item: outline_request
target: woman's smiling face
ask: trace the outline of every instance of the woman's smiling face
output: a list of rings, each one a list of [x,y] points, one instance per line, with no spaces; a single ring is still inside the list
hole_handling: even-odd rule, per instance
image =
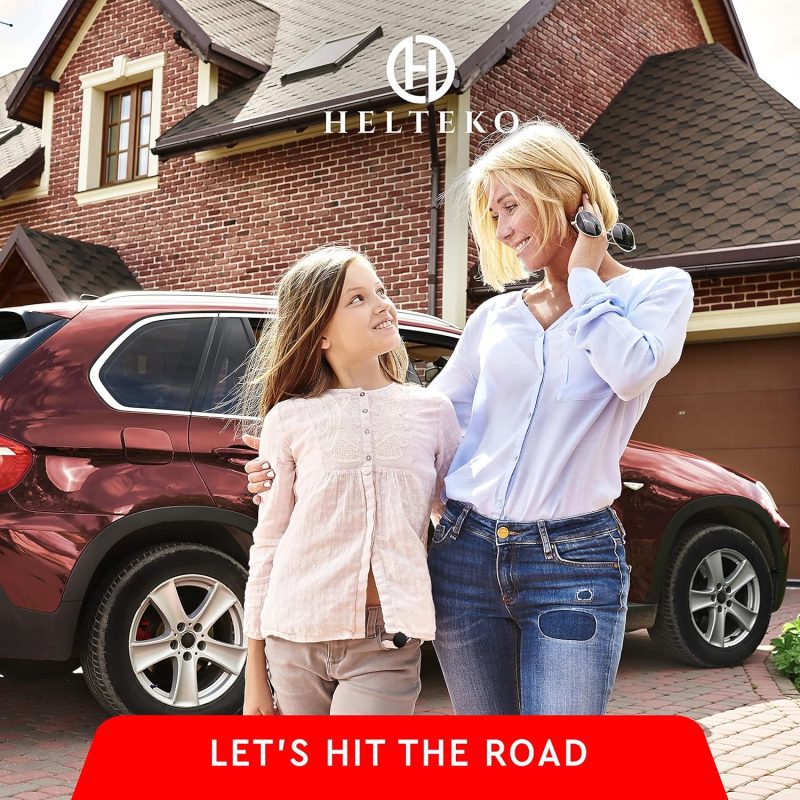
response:
[[[530,270],[536,270],[548,264],[559,246],[558,242],[547,242],[542,248],[539,236],[538,214],[532,201],[520,197],[497,178],[492,178],[490,182],[489,203],[490,214],[495,221],[496,229],[495,235],[498,241],[514,250],[525,267]]]

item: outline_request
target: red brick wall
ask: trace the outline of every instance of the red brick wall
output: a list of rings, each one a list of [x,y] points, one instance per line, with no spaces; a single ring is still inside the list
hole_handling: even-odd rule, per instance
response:
[[[510,59],[479,79],[472,88],[472,109],[494,113],[507,109],[516,111],[522,121],[540,116],[563,125],[579,139],[649,55],[697,46],[706,42],[689,0],[643,0],[639,2],[586,2],[582,0],[563,0],[519,42]],[[478,154],[483,136],[475,132],[470,138],[472,158]],[[470,264],[478,257],[476,251],[471,247]]]
[[[81,102],[79,75],[110,66],[114,55],[125,54],[131,59],[166,50],[161,130],[167,130],[196,106],[197,58],[174,43],[172,29],[147,0],[109,0],[65,72],[55,99],[55,127],[49,197],[0,209],[0,243],[5,241],[16,223],[116,248],[143,288],[269,292],[284,269],[303,252],[321,244],[336,242],[362,247],[376,263],[396,302],[409,309],[425,310],[430,188],[428,137],[409,134],[332,135],[203,164],[196,163],[193,155],[173,158],[159,165],[159,187],[156,192],[79,207],[76,200]],[[446,144],[442,135],[440,144],[443,161]]]
[[[634,3],[618,0],[611,2],[576,0],[563,0],[519,42],[510,59],[479,79],[472,88],[472,108],[496,112],[505,109],[515,110],[523,121],[539,115],[561,123],[575,136],[581,137],[648,55],[687,48],[706,43],[690,0],[644,0]],[[472,148],[477,148],[482,137],[476,133],[472,138]]]
[[[800,270],[792,270],[749,275],[742,275],[698,280],[694,282],[696,311],[711,311],[800,302]]]
[[[197,60],[191,52],[174,44],[172,29],[147,0],[109,0],[65,72],[55,99],[56,120],[49,197],[0,209],[0,242],[5,241],[16,223],[115,247],[143,287],[268,292],[284,268],[306,250],[321,243],[344,242],[362,247],[376,263],[397,302],[409,309],[425,310],[428,251],[430,160],[428,137],[414,133],[328,136],[199,165],[192,156],[178,156],[160,164],[157,192],[80,207],[75,202],[81,108],[80,74],[108,67],[115,55],[124,53],[131,59],[166,50],[162,130],[167,130],[196,106]],[[563,0],[518,46],[513,57],[476,83],[472,93],[472,109],[491,111],[511,108],[525,118],[540,114],[562,121],[576,136],[584,132],[647,54],[692,46],[704,41],[689,0],[632,4]],[[784,272],[778,282],[734,302],[779,302],[798,297],[796,287],[780,285],[788,279]],[[473,155],[483,136],[475,132],[470,139]],[[438,137],[444,166],[446,136]],[[439,238],[441,275],[442,226],[440,220]],[[706,294],[723,303],[717,290]],[[698,283],[698,303],[706,288]]]

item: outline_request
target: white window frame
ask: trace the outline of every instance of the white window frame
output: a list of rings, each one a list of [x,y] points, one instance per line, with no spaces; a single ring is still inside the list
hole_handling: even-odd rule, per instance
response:
[[[149,155],[147,177],[108,186],[101,185],[105,106],[107,92],[150,79],[152,83],[152,97],[149,144],[152,149],[160,133],[163,80],[166,53],[162,52],[133,60],[123,55],[115,56],[112,67],[80,76],[83,98],[77,193],[75,197],[79,205],[108,200],[153,191],[158,188],[158,158],[151,151]]]

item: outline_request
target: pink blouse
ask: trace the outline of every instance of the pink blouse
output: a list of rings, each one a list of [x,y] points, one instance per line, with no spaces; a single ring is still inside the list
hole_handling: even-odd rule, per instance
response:
[[[392,384],[379,390],[333,389],[319,397],[283,400],[266,414],[261,435],[260,457],[269,461],[276,475],[271,490],[262,494],[250,555],[250,571],[245,593],[244,630],[247,637],[260,640],[272,635],[295,641],[321,641],[364,637],[367,582],[371,564],[388,633],[401,631],[411,638],[434,639],[435,621],[426,554],[427,531],[431,510],[440,515],[442,482],[462,436],[452,404],[442,393],[412,384]]]

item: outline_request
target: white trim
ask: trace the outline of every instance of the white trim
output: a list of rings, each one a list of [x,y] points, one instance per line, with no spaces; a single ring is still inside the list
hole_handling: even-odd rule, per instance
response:
[[[210,63],[198,60],[198,69],[197,107],[207,105],[217,99],[218,95],[218,77],[219,73],[218,66]]]
[[[468,276],[468,217],[462,211],[454,196],[450,193],[450,201],[444,203],[444,240],[442,258],[442,319],[463,328],[466,320],[466,308]],[[464,123],[471,106],[470,89],[462,94],[448,96],[448,111],[453,111],[453,118],[459,121],[454,132],[448,134],[446,141],[445,159],[445,191],[451,193],[457,179],[469,166],[469,150],[470,128]]]
[[[707,21],[707,19],[701,5],[700,0],[692,0],[692,4],[699,23],[708,44],[714,43],[714,39]]]
[[[56,67],[53,71],[51,76],[56,82],[60,80],[68,65],[82,43],[91,26],[95,21],[105,5],[106,0],[96,0],[95,4],[87,16]]]
[[[98,188],[85,190],[74,195],[76,202],[80,206],[117,199],[154,191],[158,188],[158,176],[154,176]]]
[[[785,304],[726,310],[695,312],[691,315],[688,325],[687,343],[770,337],[789,334],[800,333],[800,303]]]
[[[85,192],[99,189],[101,183],[103,122],[105,105],[105,93],[151,77],[152,83],[148,176],[153,179],[158,174],[158,159],[151,150],[160,134],[160,128],[163,86],[163,73],[167,53],[161,52],[133,60],[124,55],[115,55],[111,67],[79,76],[83,93],[77,196],[79,204],[105,199],[102,194],[93,195],[87,199]],[[157,186],[157,180],[154,186],[132,189],[121,194],[109,192],[110,198],[148,191]],[[115,189],[144,183],[146,178],[102,189]]]
[[[282,130],[254,138],[249,138],[240,144],[205,149],[195,152],[195,162],[203,163],[291,143],[295,143],[325,135],[336,137],[337,133],[325,134],[325,123],[320,123],[297,130]],[[420,110],[419,105],[403,104],[386,110],[393,112],[393,128],[402,126],[405,131],[413,130],[414,120],[400,115],[412,110]],[[386,129],[386,111],[373,114],[369,121],[372,125]],[[353,135],[370,135],[357,133],[357,111],[349,111],[349,133]],[[447,98],[441,98],[434,103],[435,110],[442,111],[449,108]]]
[[[51,162],[53,121],[54,113],[54,92],[45,91],[43,98],[43,111],[41,133],[41,141],[44,148],[44,166],[37,185],[21,189],[15,192],[7,198],[0,200],[0,207],[33,200],[45,197],[49,194],[49,186]]]

